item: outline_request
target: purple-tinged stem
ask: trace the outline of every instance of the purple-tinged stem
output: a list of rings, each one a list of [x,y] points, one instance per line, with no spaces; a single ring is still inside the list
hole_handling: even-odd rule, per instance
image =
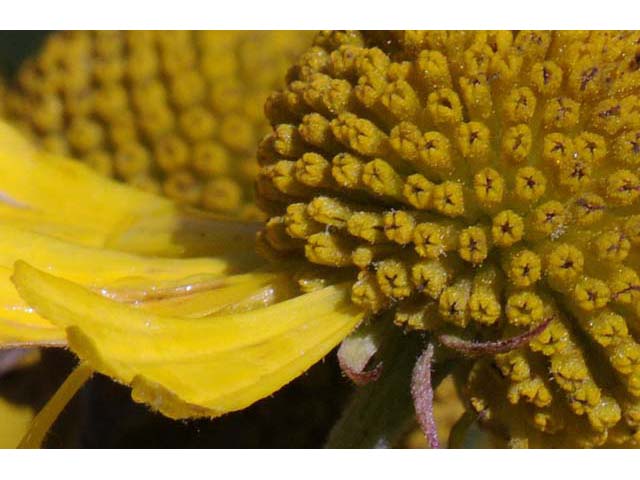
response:
[[[484,342],[477,342],[463,339],[453,335],[442,334],[438,336],[438,340],[445,346],[467,356],[474,356],[489,355],[503,353],[519,348],[527,343],[544,331],[551,321],[553,317],[549,317],[532,329],[520,335],[501,340]]]
[[[419,357],[415,365],[412,373],[411,392],[415,410],[419,424],[429,444],[430,448],[440,448],[433,408],[433,404],[434,394],[432,384],[432,366],[434,354],[434,347],[431,342]]]

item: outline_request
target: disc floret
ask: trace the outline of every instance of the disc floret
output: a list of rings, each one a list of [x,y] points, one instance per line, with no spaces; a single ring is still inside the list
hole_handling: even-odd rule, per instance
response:
[[[638,217],[640,134],[640,71],[630,58],[638,58],[637,33],[613,32],[522,32],[469,32],[323,33],[289,73],[287,87],[270,96],[265,110],[275,130],[260,145],[259,199],[274,218],[288,217],[286,252],[352,276],[352,301],[371,315],[388,310],[395,312],[395,323],[410,330],[426,330],[451,349],[486,354],[472,365],[463,381],[467,402],[485,424],[517,445],[635,445],[639,437],[638,405],[640,285],[637,274]],[[266,240],[271,250],[284,252],[282,243]],[[496,345],[508,345],[513,351],[495,351]]]

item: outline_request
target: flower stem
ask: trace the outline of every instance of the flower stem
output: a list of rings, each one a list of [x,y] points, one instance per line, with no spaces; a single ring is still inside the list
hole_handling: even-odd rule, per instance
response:
[[[355,390],[353,397],[346,407],[342,416],[334,426],[324,448],[387,448],[394,447],[413,425],[415,414],[411,394],[411,373],[424,342],[420,335],[405,335],[400,329],[392,328],[380,348],[380,358],[385,366],[379,379]],[[450,364],[443,363],[434,368],[433,387],[434,389],[450,371]]]
[[[433,411],[434,389],[432,382],[433,369],[434,345],[430,341],[427,347],[417,360],[412,373],[411,386],[411,393],[418,422],[429,444],[430,448],[435,449],[440,448],[436,424]]]
[[[69,402],[92,375],[93,371],[88,364],[83,362],[78,365],[34,419],[29,429],[18,446],[18,448],[40,448],[46,435],[53,425],[60,414]]]
[[[419,339],[405,337],[399,329],[392,329],[381,348],[380,357],[386,367],[377,381],[356,389],[342,416],[334,426],[324,448],[391,448],[407,430],[414,416],[409,389],[409,381],[411,370],[420,347]],[[403,344],[403,339],[410,340]]]

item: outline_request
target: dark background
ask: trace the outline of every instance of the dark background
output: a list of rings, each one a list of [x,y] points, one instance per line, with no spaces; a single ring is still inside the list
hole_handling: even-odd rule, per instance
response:
[[[11,78],[24,58],[35,52],[42,43],[50,31],[0,31],[0,72],[7,78]]]

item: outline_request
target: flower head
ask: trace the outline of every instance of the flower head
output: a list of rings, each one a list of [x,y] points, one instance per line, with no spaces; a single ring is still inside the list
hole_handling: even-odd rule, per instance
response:
[[[456,354],[462,357],[456,374],[468,408],[483,425],[514,446],[635,446],[640,439],[640,353],[638,321],[640,283],[635,248],[640,240],[638,141],[640,137],[638,33],[509,32],[323,32],[287,74],[287,87],[270,95],[264,108],[274,129],[258,148],[257,202],[269,216],[257,238],[258,251],[274,262],[270,270],[224,280],[220,289],[133,306],[111,300],[18,262],[13,279],[21,296],[37,313],[63,330],[72,349],[95,369],[133,387],[133,397],[174,418],[217,415],[244,407],[278,389],[328,352],[365,319],[360,329],[341,344],[338,356],[345,374],[358,384],[381,379],[380,371],[408,360],[368,366],[379,347],[392,337],[397,355],[413,353],[418,331],[428,340],[414,364],[410,390],[419,422],[432,447],[439,445],[433,413],[434,366]],[[227,304],[226,296],[237,285],[241,299]],[[403,336],[392,333],[394,324],[414,334]],[[272,296],[267,297],[257,274],[262,274]],[[300,291],[290,290],[292,275]]]
[[[303,45],[305,32],[258,32],[114,31],[110,32],[64,32],[51,35],[39,55],[25,63],[18,74],[18,89],[12,92],[8,107],[13,120],[23,125],[47,150],[81,159],[102,174],[120,179],[146,190],[162,193],[182,203],[221,213],[251,217],[258,213],[251,205],[251,185],[255,176],[254,144],[266,131],[261,106],[269,91],[278,86],[289,62]]]
[[[261,249],[277,255],[298,256],[315,265],[319,277],[335,270],[351,280],[351,301],[369,315],[393,310],[397,325],[430,332],[451,348],[489,355],[474,362],[465,379],[466,400],[483,422],[513,442],[549,445],[634,445],[640,438],[640,345],[637,341],[640,285],[635,247],[639,230],[640,98],[638,33],[464,32],[322,33],[288,75],[288,86],[270,96],[265,109],[274,129],[259,148],[258,201],[271,216],[260,236]],[[471,339],[498,342],[529,330],[535,334],[526,348],[497,351],[487,343],[471,348]],[[458,342],[445,341],[451,334],[460,337]]]

